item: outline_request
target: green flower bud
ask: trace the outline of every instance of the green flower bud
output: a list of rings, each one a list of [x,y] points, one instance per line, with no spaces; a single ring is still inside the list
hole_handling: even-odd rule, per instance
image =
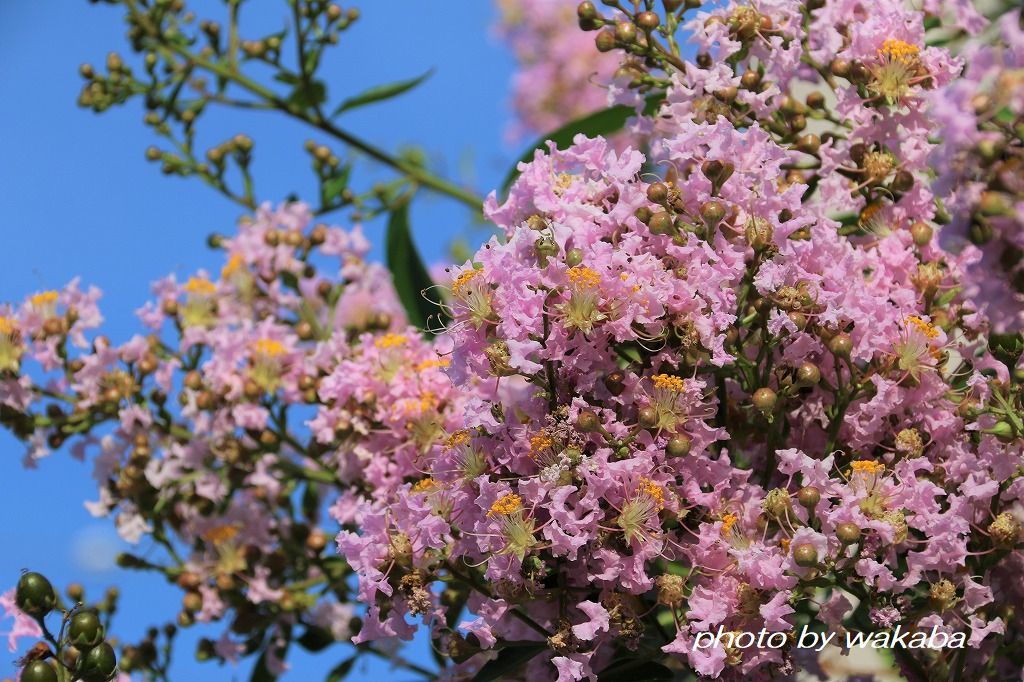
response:
[[[802,544],[795,547],[793,551],[794,562],[801,567],[807,568],[815,566],[818,561],[818,556],[817,551],[813,545],[809,544]]]
[[[84,610],[75,614],[71,619],[68,630],[68,636],[70,643],[80,650],[90,649],[101,643],[104,637],[104,629],[97,614],[90,610]]]
[[[666,452],[667,456],[672,458],[681,457],[688,455],[691,449],[691,440],[686,434],[676,434],[670,438],[666,446]]]
[[[20,676],[20,682],[57,682],[58,678],[55,670],[49,663],[39,660],[35,660],[26,664],[22,670]]]
[[[50,582],[41,574],[33,572],[25,572],[19,580],[16,589],[16,604],[19,609],[27,614],[37,617],[43,617],[52,610],[56,604],[56,594]]]
[[[78,658],[77,675],[85,682],[106,682],[115,673],[117,660],[114,650],[109,643],[104,642],[94,647]]]

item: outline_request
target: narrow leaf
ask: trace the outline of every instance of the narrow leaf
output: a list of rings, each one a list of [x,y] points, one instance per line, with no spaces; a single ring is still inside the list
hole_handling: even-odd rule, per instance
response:
[[[331,670],[327,677],[325,682],[339,682],[345,678],[351,670],[357,659],[357,655],[354,655],[344,661]]]
[[[507,192],[519,174],[519,163],[532,161],[536,150],[548,150],[548,141],[554,142],[557,149],[567,149],[577,134],[582,133],[588,137],[605,136],[621,130],[625,125],[628,119],[636,114],[633,107],[618,105],[610,108],[598,111],[570,122],[558,129],[547,134],[539,140],[522,155],[507,175],[502,185],[503,192]],[[661,93],[647,97],[643,111],[644,115],[651,115],[656,112],[663,98]]]
[[[432,69],[419,76],[414,78],[376,86],[370,88],[360,94],[342,101],[338,108],[333,112],[332,117],[337,116],[346,111],[372,103],[392,98],[413,89],[432,75]]]
[[[640,659],[627,659],[613,664],[598,674],[598,682],[641,682],[671,680],[675,678],[675,674],[667,667],[657,662]]]
[[[498,680],[511,678],[513,674],[539,653],[546,650],[546,646],[542,644],[535,644],[528,646],[521,646],[506,648],[499,653],[498,657],[486,663],[474,677],[472,682],[490,682]]]
[[[392,212],[388,222],[386,238],[386,261],[393,278],[396,289],[410,322],[423,330],[428,329],[430,319],[442,317],[440,294],[436,289],[418,253],[411,236],[408,214],[408,202],[401,202]]]

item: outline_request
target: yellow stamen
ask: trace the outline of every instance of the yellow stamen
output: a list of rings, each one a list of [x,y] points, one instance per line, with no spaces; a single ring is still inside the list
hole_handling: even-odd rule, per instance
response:
[[[285,354],[286,349],[283,343],[274,339],[262,338],[252,343],[252,351],[258,355],[269,358],[275,358]]]
[[[216,287],[207,277],[191,277],[183,287],[186,292],[190,294],[204,296],[212,296],[216,291]]]
[[[933,325],[919,317],[915,316],[909,316],[906,321],[908,328],[912,327],[929,339],[936,339],[939,335],[939,330]]]
[[[658,374],[651,377],[655,389],[670,391],[676,393],[682,393],[685,388],[685,383],[680,377],[664,374]]]
[[[727,513],[722,516],[722,524],[720,534],[724,537],[729,535],[738,521],[737,515],[731,513]]]
[[[894,62],[898,62],[904,65],[910,65],[915,64],[919,57],[920,52],[920,48],[898,39],[887,39],[877,51],[879,58],[885,61]]]
[[[530,442],[530,456],[536,459],[539,454],[553,446],[553,440],[547,435],[543,433],[538,433],[531,437]]]
[[[468,430],[459,430],[450,435],[445,442],[445,448],[451,450],[466,444],[470,442],[470,436]]]
[[[12,336],[17,332],[17,327],[13,319],[2,316],[0,316],[0,335]]]
[[[453,293],[457,296],[464,296],[469,285],[472,281],[482,273],[483,271],[471,268],[459,274],[452,286]]]
[[[656,504],[659,510],[664,508],[664,490],[652,480],[645,477],[640,477],[638,487],[638,493],[650,497]]]
[[[414,493],[422,493],[430,491],[437,487],[437,483],[430,476],[414,483],[411,490]]]
[[[58,299],[58,292],[50,290],[38,293],[30,297],[30,301],[31,305],[36,308],[41,308],[55,304]]]
[[[228,261],[223,267],[221,271],[221,279],[226,280],[244,267],[244,259],[238,254],[233,254]]]
[[[431,369],[438,368],[442,368],[450,366],[450,360],[447,358],[439,358],[435,359],[428,359],[421,362],[416,366],[417,371],[422,372]]]
[[[488,515],[500,515],[505,516],[513,514],[522,509],[522,502],[521,497],[513,493],[507,493],[493,503],[490,508]]]
[[[595,271],[585,266],[579,265],[571,268],[567,271],[567,275],[570,281],[576,288],[583,289],[590,289],[598,287],[601,281],[600,275]]]
[[[851,461],[850,468],[853,473],[869,475],[876,475],[883,472],[885,468],[884,463],[868,460]]]
[[[237,536],[240,530],[239,526],[235,524],[223,524],[225,525],[216,526],[205,532],[202,536],[205,540],[219,546],[229,542]]]
[[[390,349],[404,346],[408,340],[405,335],[389,333],[375,340],[376,347],[380,349]]]

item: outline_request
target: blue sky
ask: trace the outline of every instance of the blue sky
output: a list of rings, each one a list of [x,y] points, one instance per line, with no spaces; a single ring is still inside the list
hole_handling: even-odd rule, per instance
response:
[[[198,181],[165,177],[142,157],[145,148],[156,141],[142,122],[138,102],[99,116],[75,106],[81,82],[76,69],[81,62],[102,63],[110,49],[122,50],[124,29],[118,9],[77,0],[0,0],[0,241],[0,300],[13,301],[37,290],[58,287],[77,275],[104,290],[105,334],[124,341],[139,328],[132,312],[148,298],[150,282],[169,272],[186,273],[219,263],[203,243],[209,232],[229,232],[241,210]],[[374,0],[361,3],[362,18],[327,59],[324,71],[333,102],[378,83],[408,78],[434,67],[434,76],[418,90],[388,103],[353,112],[343,120],[349,129],[392,151],[407,143],[419,143],[444,175],[468,180],[481,192],[498,185],[518,152],[504,141],[512,60],[492,36],[493,6],[490,2],[423,3],[410,0]],[[21,446],[5,433],[0,434],[0,477],[4,502],[0,527],[0,589],[14,584],[22,567],[43,571],[59,586],[78,579],[97,597],[107,585],[117,583],[124,593],[116,630],[136,640],[148,624],[174,615],[181,592],[164,587],[156,577],[122,572],[107,566],[120,544],[107,522],[90,518],[81,503],[96,496],[90,467],[58,452],[33,471],[22,469]],[[208,146],[241,131],[257,141],[254,166],[259,197],[276,202],[291,192],[307,195],[312,189],[307,156],[300,147],[309,132],[276,114],[256,113],[213,117],[200,141]],[[445,199],[421,199],[413,210],[415,235],[428,262],[443,258],[449,241],[468,229],[466,210]],[[195,631],[180,639],[173,680],[248,680],[247,672],[193,663]],[[286,4],[278,0],[249,1],[254,24],[273,28],[286,18]],[[316,680],[348,653],[340,650],[336,656],[297,660],[291,679]],[[378,662],[355,676],[400,680]],[[365,225],[369,238],[380,242],[382,224]],[[362,178],[379,178],[366,161],[357,168]],[[0,678],[14,671],[6,661],[0,661]],[[419,646],[413,657],[424,660],[426,652]],[[199,2],[193,5],[219,7],[221,3]]]

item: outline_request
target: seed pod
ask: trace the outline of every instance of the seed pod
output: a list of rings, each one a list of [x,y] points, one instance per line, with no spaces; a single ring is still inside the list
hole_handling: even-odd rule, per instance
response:
[[[656,13],[649,11],[644,11],[637,15],[636,20],[637,25],[646,31],[651,31],[657,28],[660,23],[660,19]]]
[[[635,41],[637,33],[637,28],[635,24],[627,21],[621,21],[616,24],[614,36],[620,42],[628,44]]]
[[[574,267],[581,264],[583,260],[583,253],[581,249],[577,248],[572,248],[567,251],[565,259],[566,263],[569,267]]]
[[[599,52],[608,52],[614,49],[616,45],[615,32],[606,29],[599,32],[595,39],[595,43],[596,47]]]

